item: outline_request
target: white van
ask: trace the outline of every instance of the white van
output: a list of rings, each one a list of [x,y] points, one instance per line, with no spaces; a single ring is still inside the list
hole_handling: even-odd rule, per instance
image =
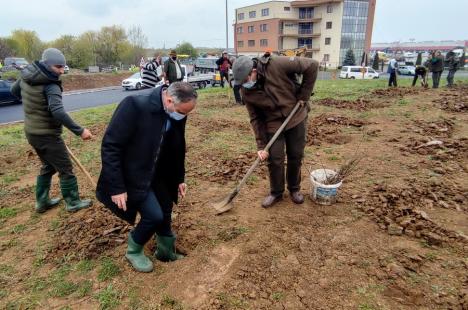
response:
[[[343,66],[340,73],[340,78],[349,79],[378,79],[379,77],[379,73],[374,70],[374,69],[370,67],[352,66]],[[363,73],[364,70],[364,75]]]

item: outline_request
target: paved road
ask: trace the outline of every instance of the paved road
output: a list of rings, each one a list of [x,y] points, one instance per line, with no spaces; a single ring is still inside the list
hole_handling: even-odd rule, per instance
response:
[[[121,101],[122,99],[131,94],[144,93],[150,91],[149,89],[136,91],[125,91],[122,89],[116,89],[112,90],[106,90],[100,91],[70,94],[64,94],[63,99],[64,107],[68,112],[90,107],[92,107],[114,103]],[[0,106],[0,124],[8,123],[18,121],[22,121],[24,117],[23,112],[22,105],[12,105],[8,106]]]

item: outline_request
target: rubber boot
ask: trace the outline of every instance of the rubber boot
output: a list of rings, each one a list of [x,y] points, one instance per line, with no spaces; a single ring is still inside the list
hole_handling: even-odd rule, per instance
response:
[[[78,185],[76,177],[74,177],[67,179],[60,179],[61,192],[65,201],[66,210],[70,212],[74,212],[88,207],[92,205],[92,201],[89,199],[84,200],[80,200],[79,196]]]
[[[35,211],[38,213],[43,213],[57,205],[61,199],[59,198],[49,199],[49,193],[51,185],[51,176],[47,176],[39,175],[36,180],[36,187],[35,192],[36,198]]]
[[[131,264],[133,268],[137,271],[142,272],[151,272],[153,269],[153,264],[148,257],[144,255],[144,246],[136,243],[133,239],[130,232],[128,239],[128,243],[127,252],[125,256]]]
[[[157,242],[157,246],[156,250],[154,254],[157,259],[164,262],[175,261],[184,258],[184,256],[180,254],[176,253],[175,248],[176,235],[170,236],[162,236],[156,235]]]

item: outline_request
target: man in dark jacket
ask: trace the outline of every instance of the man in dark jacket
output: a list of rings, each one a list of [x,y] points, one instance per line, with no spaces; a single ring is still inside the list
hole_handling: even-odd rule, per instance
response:
[[[453,51],[451,51],[447,53],[446,60],[449,68],[449,72],[447,78],[447,87],[453,87],[454,78],[455,74],[459,67],[459,59]]]
[[[57,171],[59,174],[61,191],[66,205],[66,210],[72,212],[91,206],[91,200],[80,200],[79,196],[77,179],[73,172],[73,168],[61,135],[63,126],[67,127],[71,132],[85,140],[93,138],[91,132],[75,123],[71,117],[65,112],[62,102],[62,87],[60,77],[64,72],[66,61],[64,56],[58,49],[50,48],[43,52],[41,61],[37,61],[25,67],[21,72],[21,77],[12,85],[11,93],[22,100],[25,117],[24,126],[25,135],[30,145],[34,148],[42,163],[41,170],[36,182],[36,212],[43,213],[59,203],[59,199],[49,199],[49,193],[52,177]]]
[[[158,260],[173,261],[181,257],[175,253],[175,236],[171,230],[171,216],[173,203],[177,203],[178,193],[184,198],[186,187],[184,182],[185,172],[184,164],[185,156],[185,131],[186,115],[193,110],[198,95],[190,84],[182,82],[176,82],[168,86],[164,85],[156,88],[149,94],[126,97],[118,106],[103,137],[101,153],[102,159],[102,168],[97,187],[97,197],[101,202],[118,216],[133,225],[138,211],[142,217],[128,237],[128,246],[126,257],[137,271],[150,272],[153,268],[151,260],[143,254],[143,246],[156,232],[157,246],[155,255]]]
[[[427,71],[426,67],[422,65],[417,65],[415,69],[415,73],[412,84],[413,88],[415,86],[417,81],[418,77],[421,77],[421,84],[423,87],[427,87],[426,75]]]
[[[164,66],[164,76],[165,82],[166,84],[170,84],[178,81],[182,81],[184,77],[185,73],[183,68],[180,63],[177,57],[177,54],[175,50],[171,50],[169,59],[165,61]]]
[[[432,73],[433,87],[434,88],[438,88],[441,76],[444,69],[444,59],[440,51],[437,51],[431,56],[430,61],[430,69]]]
[[[221,87],[225,88],[224,87],[224,80],[225,78],[228,83],[230,85],[229,80],[230,82],[229,74],[229,70],[232,66],[232,62],[230,60],[226,51],[224,51],[221,56],[216,62],[217,65],[220,73],[220,79]]]
[[[306,126],[309,109],[308,103],[317,77],[318,62],[309,58],[276,56],[270,57],[263,57],[257,60],[253,60],[245,56],[241,56],[235,62],[233,68],[234,80],[236,85],[242,85],[242,96],[250,117],[250,121],[255,134],[259,156],[261,160],[268,159],[270,182],[270,193],[262,203],[262,207],[266,208],[270,207],[282,199],[285,185],[285,171],[284,166],[285,154],[284,150],[286,147],[287,161],[287,168],[286,175],[287,185],[292,201],[297,204],[303,203],[305,197],[300,193],[301,167],[306,139]],[[292,118],[284,130],[267,153],[264,149],[266,145],[299,101],[303,102],[301,107]]]

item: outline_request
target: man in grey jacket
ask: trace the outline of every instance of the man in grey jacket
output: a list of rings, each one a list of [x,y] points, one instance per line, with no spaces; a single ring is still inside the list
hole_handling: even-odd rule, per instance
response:
[[[36,212],[42,213],[58,204],[61,199],[49,199],[49,193],[52,177],[57,171],[59,174],[61,191],[65,202],[67,211],[77,211],[91,205],[91,200],[80,200],[79,196],[77,179],[73,173],[73,168],[64,143],[61,137],[63,125],[76,135],[87,141],[92,138],[91,132],[77,124],[73,120],[65,111],[62,102],[62,87],[60,77],[64,72],[66,61],[64,55],[58,49],[48,48],[43,52],[41,61],[36,61],[24,68],[21,73],[21,77],[12,85],[11,92],[17,97],[22,99],[25,117],[24,130],[29,144],[34,148],[42,163],[41,169],[36,184]]]

